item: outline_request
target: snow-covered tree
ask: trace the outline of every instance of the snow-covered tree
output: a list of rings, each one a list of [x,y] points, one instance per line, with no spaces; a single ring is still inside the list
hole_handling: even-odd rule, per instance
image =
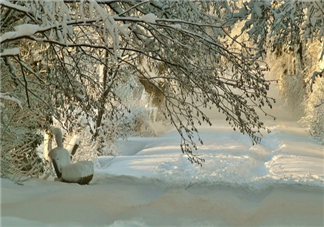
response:
[[[266,25],[258,27],[259,31],[254,25],[248,32],[253,37],[260,37],[260,46],[265,49],[269,49],[268,54],[270,57],[269,65],[273,74],[278,78],[280,91],[290,108],[301,117],[301,121],[309,128],[312,135],[324,140],[323,131],[324,122],[322,105],[324,94],[322,88],[322,79],[324,72],[324,47],[323,43],[324,27],[324,1],[274,1],[272,2],[265,2],[255,3],[259,16],[260,24]],[[260,34],[267,34],[267,36],[260,36]]]
[[[82,115],[83,124],[87,124],[94,139],[107,137],[113,133],[114,127],[103,127],[106,118],[113,124],[131,110],[117,92],[130,75],[135,75],[145,88],[158,93],[156,101],[164,117],[175,126],[182,138],[181,145],[182,151],[187,154],[190,161],[200,163],[201,159],[193,154],[192,148],[197,148],[194,139],[195,134],[201,143],[196,126],[204,121],[211,124],[203,109],[216,106],[233,128],[249,135],[254,142],[260,141],[260,129],[264,128],[256,111],[266,105],[271,106],[272,99],[267,96],[270,83],[264,78],[264,73],[268,68],[263,59],[262,40],[266,34],[261,20],[263,5],[254,3],[245,4],[229,1],[111,1],[107,0],[93,1],[11,1],[1,0],[1,67],[8,82],[1,84],[1,92],[11,95],[17,99],[23,107],[48,122],[53,117],[62,122],[67,130],[75,129]],[[251,14],[250,22],[243,31],[247,31],[258,45],[249,45],[230,34],[233,25],[239,20],[245,19]],[[265,13],[271,13],[269,8]],[[251,20],[257,23],[252,25]]]

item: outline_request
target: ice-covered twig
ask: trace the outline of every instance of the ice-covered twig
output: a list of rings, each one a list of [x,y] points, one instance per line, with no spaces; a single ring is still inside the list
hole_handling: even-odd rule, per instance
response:
[[[324,100],[323,102],[314,106],[316,108],[321,107],[319,106],[324,105]]]

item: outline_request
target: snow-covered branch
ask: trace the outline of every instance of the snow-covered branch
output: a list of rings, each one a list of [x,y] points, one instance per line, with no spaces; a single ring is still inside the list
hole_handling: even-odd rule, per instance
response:
[[[0,57],[4,57],[15,56],[20,54],[20,52],[19,48],[15,47],[17,48],[4,49],[4,51],[0,53]]]
[[[116,0],[94,0],[99,4],[110,4],[116,2]],[[75,0],[63,0],[63,2],[67,4],[70,3],[75,3]]]
[[[0,98],[6,100],[11,101],[17,103],[20,108],[23,108],[20,100],[7,93],[0,93]]]
[[[31,9],[30,11],[30,9],[17,4],[15,4],[5,0],[0,0],[0,6],[2,6],[13,9],[20,12],[24,12],[26,14],[31,14],[33,13]]]

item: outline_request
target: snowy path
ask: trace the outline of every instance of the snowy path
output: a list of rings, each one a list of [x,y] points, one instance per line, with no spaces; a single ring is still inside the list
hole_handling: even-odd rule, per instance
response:
[[[274,183],[281,184],[301,184],[324,187],[324,150],[321,144],[308,136],[306,131],[296,124],[290,122],[278,123],[268,127],[273,131],[269,134],[265,135],[260,144],[253,147],[248,137],[232,131],[225,123],[217,122],[214,127],[200,128],[200,134],[204,141],[204,145],[200,146],[196,154],[206,160],[202,167],[189,163],[185,155],[181,153],[179,146],[180,136],[175,132],[170,132],[158,138],[131,138],[127,141],[123,141],[120,147],[121,155],[114,158],[110,157],[102,157],[98,159],[101,168],[97,168],[95,172],[116,175],[126,175],[140,178],[147,177],[161,180],[171,184],[177,183],[181,184],[198,183],[219,184],[223,183],[248,185],[253,188],[266,187]]]

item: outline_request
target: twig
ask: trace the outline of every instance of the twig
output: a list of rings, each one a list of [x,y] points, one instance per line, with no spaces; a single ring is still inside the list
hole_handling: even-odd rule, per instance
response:
[[[190,182],[188,186],[187,186],[185,190],[186,190],[192,186],[196,184],[197,183],[194,183]]]
[[[324,100],[323,102],[319,104],[314,106],[316,108],[317,108],[324,104]]]
[[[20,56],[18,56],[18,63],[20,64],[22,73],[23,75],[24,80],[25,84],[25,90],[26,96],[28,107],[29,108],[31,108],[29,97],[28,88],[28,83],[24,69],[24,67],[22,63],[21,62]]]
[[[323,72],[324,74],[324,69],[321,71],[315,71],[312,76],[311,80],[310,91],[313,92],[313,87],[312,89],[316,76],[322,76]]]
[[[139,6],[143,4],[149,3],[149,0],[148,0],[141,2],[136,5],[135,5],[131,7],[125,11],[119,14],[118,16],[120,16],[126,13]]]

